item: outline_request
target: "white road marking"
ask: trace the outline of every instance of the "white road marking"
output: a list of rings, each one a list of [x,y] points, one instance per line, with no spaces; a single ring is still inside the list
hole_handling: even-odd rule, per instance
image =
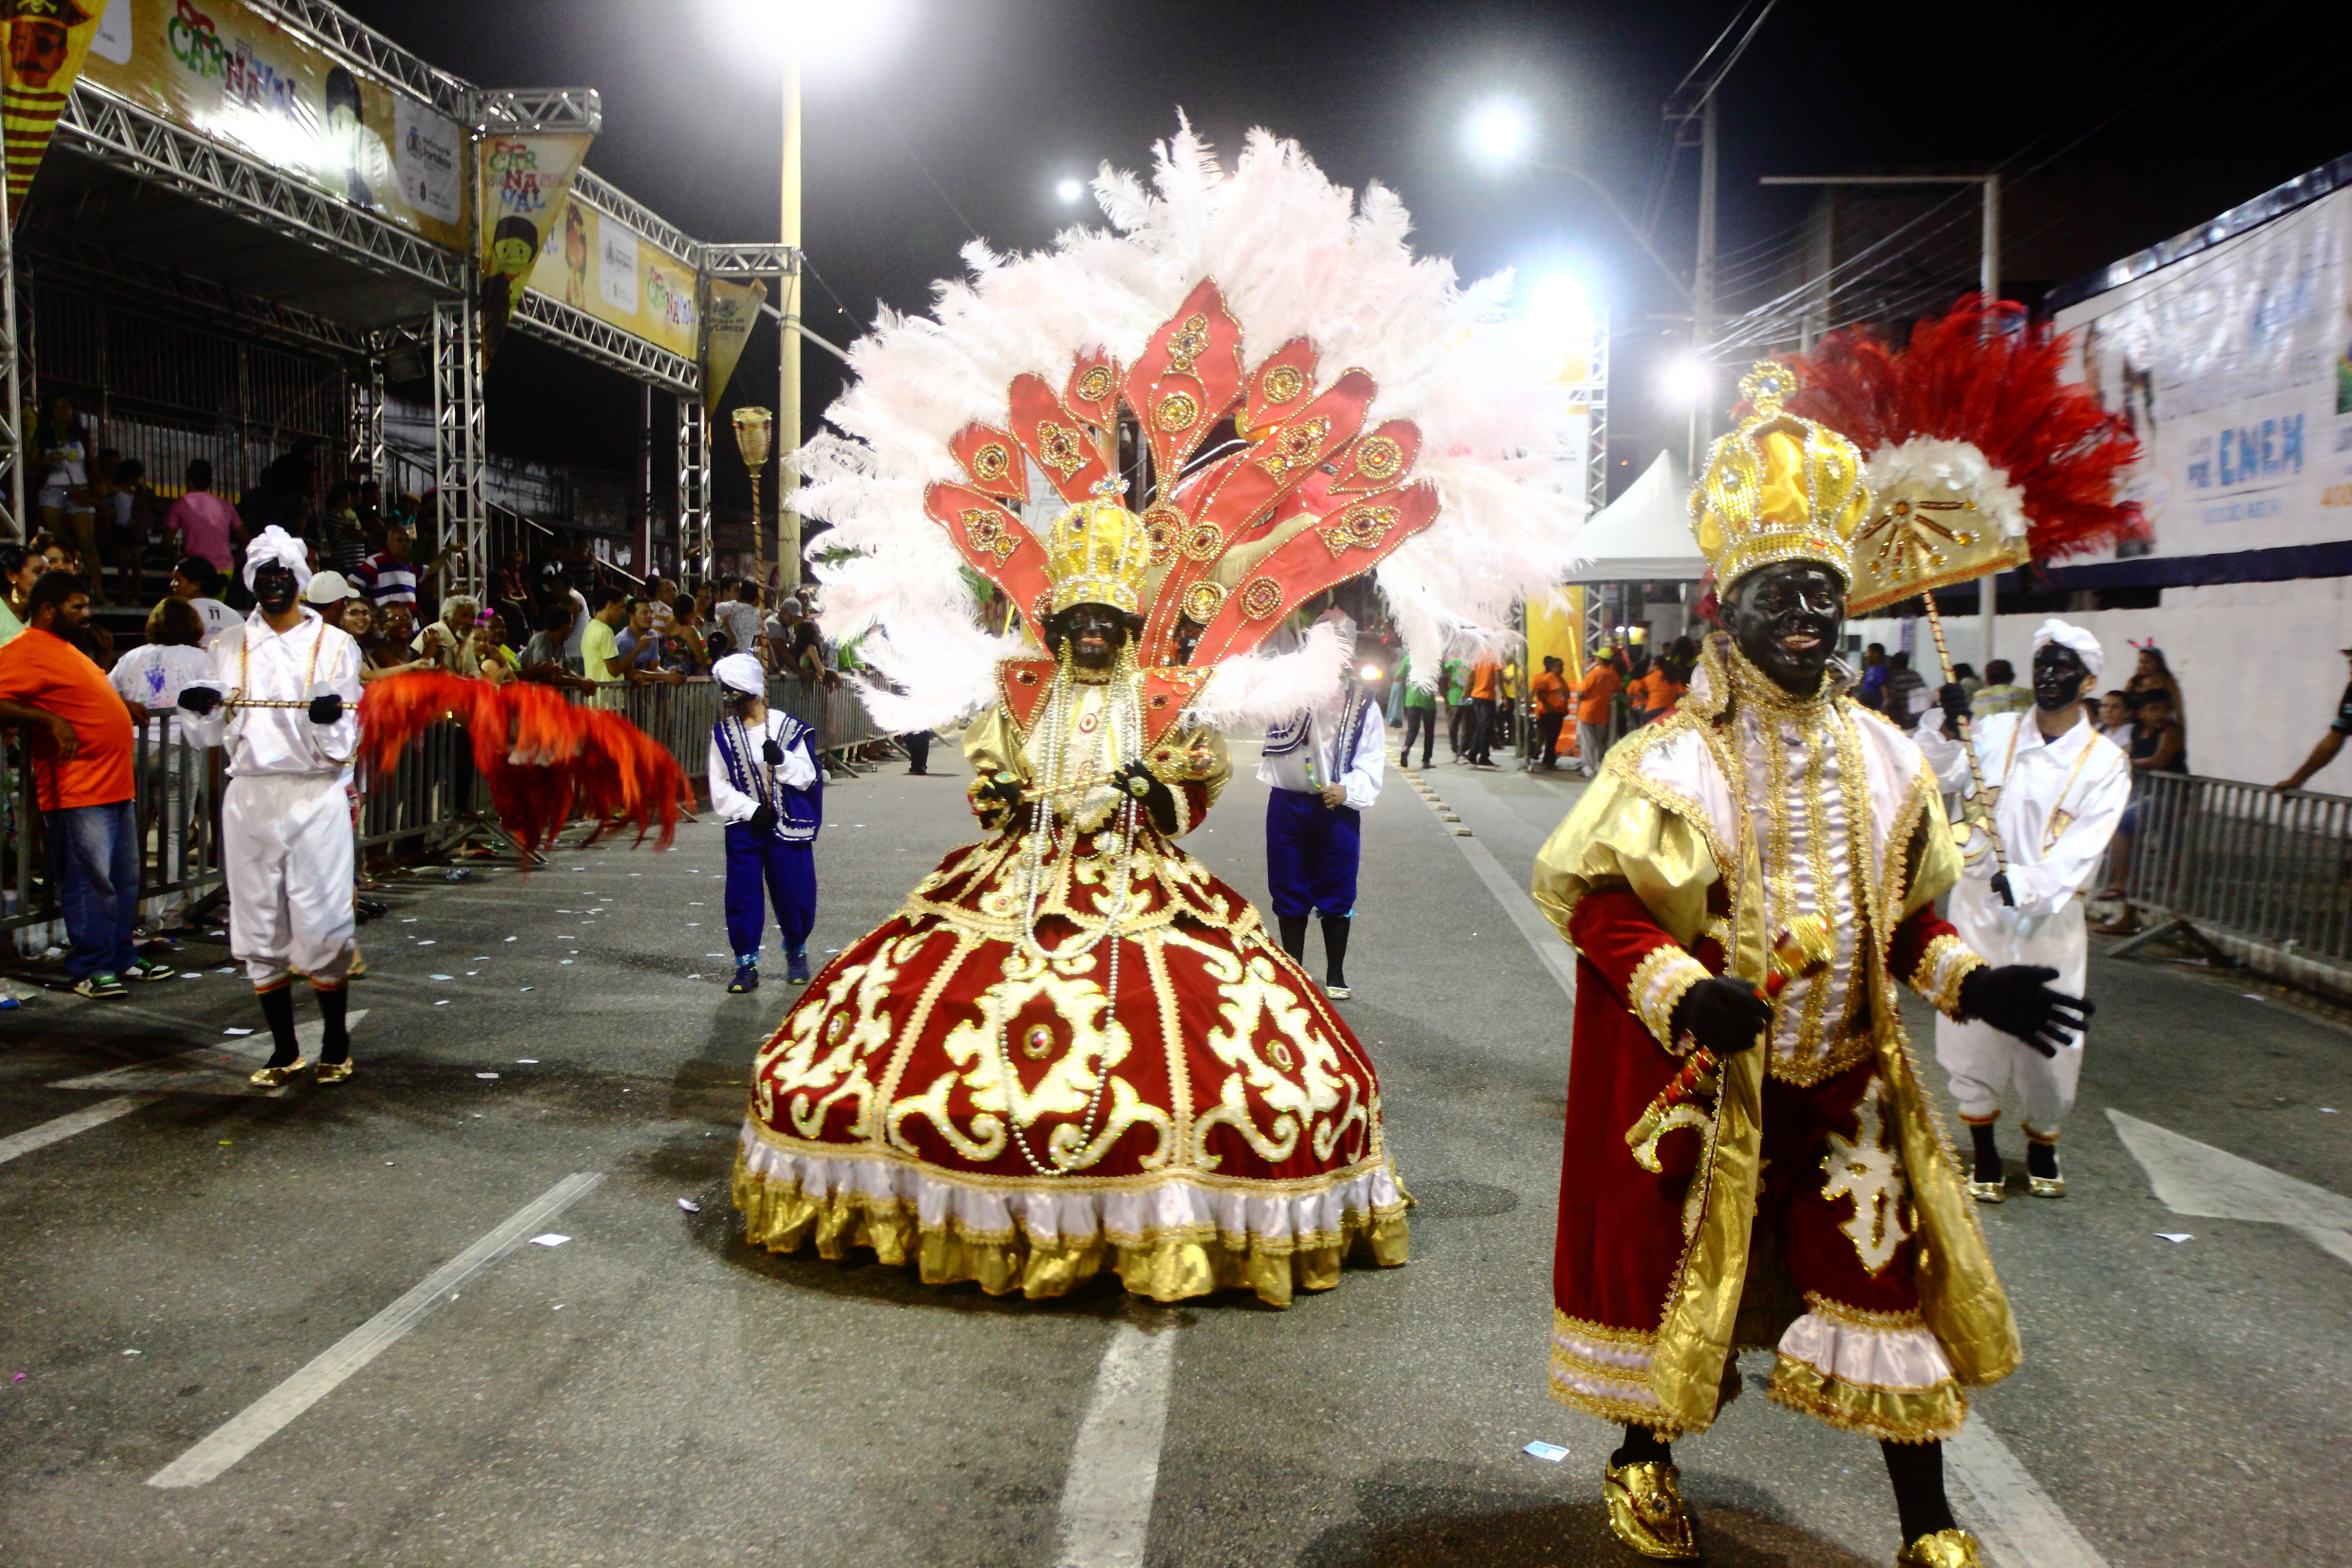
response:
[[[2126,1147],[2143,1166],[2156,1196],[2176,1214],[2287,1226],[2339,1259],[2352,1264],[2352,1199],[2111,1109],[2105,1112]]]
[[[1948,1478],[1958,1483],[1951,1502],[1961,1523],[1978,1536],[1994,1563],[2003,1568],[2109,1568],[2104,1557],[2082,1537],[2053,1500],[2043,1491],[1980,1415],[1971,1415],[1958,1435],[1943,1445]]]
[[[1512,879],[1484,843],[1474,837],[1454,837],[1454,842],[1570,1001],[1575,999],[1575,972],[1571,950],[1534,903],[1530,893]]]
[[[477,1275],[490,1267],[601,1183],[601,1172],[571,1174],[493,1229],[381,1312],[346,1336],[149,1479],[151,1487],[184,1488],[202,1485],[218,1477],[391,1346]]]
[[[241,1081],[251,1067],[265,1064],[272,1050],[272,1042],[265,1033],[221,1045],[201,1047],[174,1056],[51,1083],[50,1088],[70,1089],[173,1089],[229,1094],[247,1093],[252,1087]],[[315,1060],[323,1035],[323,1020],[313,1018],[297,1024],[297,1038],[306,1058]],[[346,1029],[354,1029],[368,1016],[369,1008],[355,1008],[347,1012]]]
[[[132,1112],[164,1097],[159,1094],[138,1094],[119,1096],[0,1139],[0,1164]]]
[[[1112,1339],[1102,1358],[1091,1398],[1078,1431],[1060,1506],[1060,1546],[1055,1568],[1141,1568],[1157,1482],[1177,1336],[1172,1325],[1150,1331],[1124,1321],[1115,1325]]]

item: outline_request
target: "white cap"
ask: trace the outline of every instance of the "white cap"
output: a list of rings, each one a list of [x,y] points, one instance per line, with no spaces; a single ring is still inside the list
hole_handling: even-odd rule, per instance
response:
[[[766,689],[765,672],[757,658],[746,652],[726,655],[712,665],[712,677],[719,684],[731,691],[748,695],[764,695]]]
[[[2080,657],[2090,677],[2096,678],[2103,666],[2103,651],[2097,639],[2087,630],[2053,616],[2044,621],[2033,636],[2032,647],[2034,652],[2053,642],[2071,649]]]
[[[313,575],[303,593],[304,599],[312,605],[323,607],[338,605],[348,599],[360,596],[358,593],[339,572],[327,569]]]
[[[259,569],[266,564],[282,564],[291,571],[297,581],[298,595],[308,587],[312,578],[307,552],[302,542],[289,535],[279,526],[273,524],[265,528],[247,546],[243,575],[247,590],[252,588]]]

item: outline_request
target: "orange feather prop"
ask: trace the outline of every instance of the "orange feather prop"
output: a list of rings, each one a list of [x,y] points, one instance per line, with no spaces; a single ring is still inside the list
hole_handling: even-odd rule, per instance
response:
[[[526,852],[536,852],[575,816],[591,816],[605,827],[623,821],[635,824],[639,839],[659,828],[658,847],[669,847],[680,813],[691,803],[691,788],[675,758],[617,712],[573,704],[549,687],[520,681],[500,685],[432,672],[411,672],[373,683],[359,705],[362,762],[375,774],[389,774],[405,751],[436,723],[451,720],[466,726],[474,761],[489,790],[502,826]]]

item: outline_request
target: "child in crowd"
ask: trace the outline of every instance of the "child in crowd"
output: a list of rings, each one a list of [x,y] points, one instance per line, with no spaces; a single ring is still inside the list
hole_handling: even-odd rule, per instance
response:
[[[722,690],[722,711],[712,734],[709,758],[709,781],[713,809],[726,825],[726,911],[729,934],[738,966],[728,990],[737,994],[757,989],[765,914],[762,889],[774,905],[792,983],[802,984],[812,978],[804,947],[814,923],[816,892],[813,848],[821,824],[823,781],[810,726],[765,704],[766,671],[747,653],[720,658],[711,673]]]

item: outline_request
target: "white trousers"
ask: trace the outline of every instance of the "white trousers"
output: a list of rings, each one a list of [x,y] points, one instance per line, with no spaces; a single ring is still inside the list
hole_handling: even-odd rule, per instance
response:
[[[1937,1026],[1937,1059],[1947,1072],[1962,1119],[1976,1123],[1995,1119],[2003,1091],[2013,1086],[2022,1103],[2024,1126],[2029,1132],[2053,1141],[2075,1098],[2084,1049],[2081,1037],[2048,1059],[2018,1038],[1980,1023],[1959,1024],[1939,1016]],[[2088,963],[2084,903],[2078,895],[2030,932],[2009,929],[2000,917],[2007,911],[1986,882],[1964,877],[1951,897],[1950,918],[1966,944],[1993,965],[2032,964],[2057,970],[2054,989],[2078,996],[2084,992]]]
[[[233,778],[226,789],[222,816],[224,858],[231,900],[231,949],[257,989],[273,985],[299,972],[319,984],[337,984],[345,978],[353,951],[353,839],[348,801],[337,773],[262,774]]]

